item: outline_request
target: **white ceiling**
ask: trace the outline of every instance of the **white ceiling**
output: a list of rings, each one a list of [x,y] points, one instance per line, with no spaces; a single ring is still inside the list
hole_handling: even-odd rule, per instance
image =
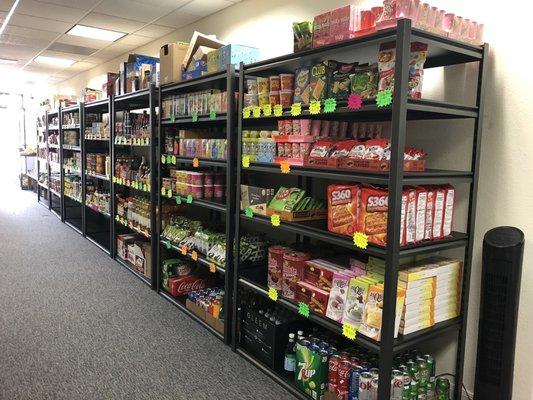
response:
[[[27,71],[32,75],[31,79],[46,78],[53,83],[62,81],[104,62],[108,61],[171,32],[241,1],[242,0],[20,0],[19,4],[0,39],[0,58],[16,59],[18,63],[1,68]],[[75,24],[81,24],[123,32],[128,34],[114,43],[68,35],[64,34]],[[67,68],[49,67],[32,61],[37,55],[42,55],[72,59],[78,62]],[[66,45],[86,47],[95,51],[85,50],[90,55],[76,54],[47,50],[52,44],[57,51],[57,45]],[[0,0],[0,24],[4,20],[15,0]],[[65,46],[59,46],[61,51],[65,51]]]

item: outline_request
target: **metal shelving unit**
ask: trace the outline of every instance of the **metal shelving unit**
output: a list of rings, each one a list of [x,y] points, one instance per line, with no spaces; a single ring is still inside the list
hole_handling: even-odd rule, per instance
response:
[[[83,104],[83,118],[80,118],[80,131],[83,138],[81,149],[82,159],[82,190],[84,225],[83,233],[86,238],[106,253],[111,255],[111,245],[114,239],[113,228],[110,217],[111,210],[100,210],[87,201],[89,193],[88,187],[91,191],[96,190],[103,192],[111,193],[110,181],[109,177],[104,174],[99,174],[94,171],[89,170],[87,164],[87,154],[104,154],[111,159],[111,151],[112,141],[110,131],[107,138],[101,137],[99,133],[93,137],[92,128],[94,122],[103,122],[105,114],[108,118],[108,124],[110,124],[110,111],[112,107],[113,96],[105,99]],[[109,208],[112,208],[112,201],[110,196]],[[109,131],[112,128],[108,126]]]
[[[37,156],[35,161],[36,165],[37,199],[38,203],[49,209],[50,203],[49,199],[50,195],[48,188],[49,171],[48,168],[48,148],[47,123],[46,112],[42,117],[42,122],[43,126],[36,126],[37,135],[36,146]],[[41,182],[41,177],[45,177],[44,182]],[[41,154],[40,150],[44,150],[44,154]],[[41,121],[41,116],[38,120]],[[40,156],[44,155],[44,157]]]
[[[57,110],[46,113],[46,135],[47,145],[48,177],[47,184],[49,196],[49,208],[52,213],[62,221],[64,221],[63,214],[63,187],[62,172],[63,156],[61,148],[62,144],[62,138],[60,133],[61,125],[61,106]],[[59,143],[50,143],[50,136],[56,134],[57,134],[59,139]],[[59,190],[52,189],[51,181],[59,182]],[[58,162],[51,160],[51,153],[58,154]],[[51,118],[58,118],[58,125],[56,125],[51,123]]]
[[[157,123],[158,92],[155,86],[151,84],[150,88],[114,97],[111,103],[110,115],[111,135],[110,141],[111,155],[111,210],[110,217],[112,228],[111,245],[111,256],[154,290],[156,286],[156,279],[157,261],[154,250],[158,245],[156,232],[157,220],[156,206],[157,202],[156,185],[156,173],[157,163],[156,150],[158,145],[157,128]],[[140,233],[150,239],[152,252],[151,263],[151,279],[140,273],[128,262],[118,257],[116,249],[116,240],[118,233],[133,232]],[[115,141],[117,134],[116,129],[117,113],[123,111],[143,110],[148,109],[149,120],[150,140],[150,145],[120,144]],[[116,161],[118,153],[123,154],[146,156],[150,167],[150,192],[144,191],[116,182],[114,174]],[[135,227],[117,220],[116,208],[118,192],[135,196],[141,196],[148,199],[150,203],[150,236]]]
[[[278,119],[292,118],[288,109],[279,117],[242,118],[244,83],[248,76],[267,76],[287,72],[293,72],[296,68],[330,58],[348,60],[367,60],[376,54],[379,44],[394,41],[396,49],[393,101],[391,106],[379,108],[372,102],[366,101],[358,111],[349,110],[346,104],[338,104],[335,113],[311,115],[305,106],[299,118],[311,117],[329,120],[391,121],[391,172],[371,173],[338,169],[332,170],[292,166],[289,176],[294,176],[298,186],[308,190],[313,188],[313,178],[339,182],[356,182],[387,186],[389,190],[387,229],[387,247],[369,245],[366,250],[355,249],[352,238],[330,233],[323,222],[300,223],[283,221],[276,229],[295,236],[297,242],[308,243],[312,240],[384,259],[386,266],[381,338],[379,342],[358,334],[354,343],[379,354],[379,370],[380,382],[390,382],[394,355],[449,332],[456,332],[458,341],[455,392],[455,398],[460,400],[463,370],[466,322],[471,265],[476,202],[483,108],[483,79],[485,71],[488,46],[474,46],[412,28],[410,20],[400,20],[395,27],[360,38],[284,56],[248,65],[240,65],[238,141],[238,161],[242,156],[242,131],[246,129],[261,129],[274,126]],[[460,317],[440,323],[430,328],[394,339],[394,326],[399,265],[400,257],[432,253],[453,248],[464,249],[464,274]],[[450,238],[400,247],[401,194],[404,185],[439,184],[460,183],[470,185],[467,228],[465,232],[453,232]],[[475,121],[471,169],[467,171],[441,170],[429,170],[419,173],[404,173],[403,153],[406,141],[406,120],[429,120],[467,119]],[[408,98],[408,80],[410,44],[413,40],[428,43],[429,49],[425,68],[439,67],[474,62],[479,64],[477,95],[475,105],[467,106],[432,100],[417,100]],[[246,269],[241,271],[240,261],[236,258],[233,277],[235,289],[239,285],[267,298],[266,269],[264,282],[248,277]],[[274,164],[252,163],[247,169],[237,162],[237,188],[249,173],[259,173],[274,179],[280,179],[280,167]],[[305,394],[296,390],[294,385],[263,364],[252,355],[245,352],[235,340],[232,347],[259,368],[300,398],[310,398]],[[237,214],[236,218],[235,253],[239,254],[239,239],[244,226],[271,225],[270,218]],[[323,316],[311,313],[309,319],[324,328],[341,335],[343,326]],[[299,305],[279,297],[278,304],[297,313]],[[378,399],[387,399],[390,395],[390,385],[379,385]],[[233,331],[237,332],[238,298],[233,301]],[[240,192],[237,191],[236,205],[240,203]]]
[[[60,130],[59,132],[61,140],[61,162],[60,167],[61,171],[62,193],[62,214],[65,223],[81,235],[83,235],[85,223],[84,202],[83,194],[78,198],[65,194],[66,178],[73,179],[79,177],[82,188],[84,184],[80,162],[80,171],[71,172],[66,170],[64,162],[66,158],[73,157],[78,153],[81,161],[83,142],[82,138],[83,132],[83,114],[84,110],[83,103],[71,106],[60,109]],[[65,133],[69,131],[77,131],[78,139],[78,144],[65,144]],[[64,118],[72,114],[77,115],[78,124],[63,124]]]
[[[157,288],[160,294],[227,344],[231,342],[233,332],[231,328],[231,307],[229,307],[233,294],[233,248],[234,220],[235,206],[234,201],[236,188],[235,181],[236,145],[235,138],[232,134],[236,129],[235,113],[230,110],[235,110],[234,93],[236,89],[236,74],[233,66],[229,66],[226,71],[207,75],[203,77],[182,82],[164,85],[160,88],[159,101],[161,105],[167,96],[178,95],[211,89],[219,89],[227,92],[227,107],[228,113],[220,113],[213,116],[207,115],[198,115],[194,122],[192,116],[179,116],[163,119],[160,112],[159,131],[160,140],[157,159],[168,156],[172,158],[171,166],[165,163],[159,163],[159,170],[157,191],[158,195],[158,208],[162,211],[164,204],[177,203],[182,204],[183,214],[206,222],[215,221],[225,225],[226,247],[226,268],[210,263],[203,254],[196,253],[194,259],[190,250],[183,254],[180,248],[161,238],[162,226],[162,218],[161,213],[158,220],[157,239],[159,245],[157,251]],[[225,306],[224,335],[222,335],[185,306],[185,299],[176,299],[163,289],[161,283],[160,265],[163,260],[162,255],[163,251],[172,252],[193,261],[206,268],[214,268],[211,272],[216,272],[219,278],[224,280],[225,294],[224,302]],[[185,196],[173,196],[169,198],[161,195],[162,177],[169,177],[169,167],[179,167],[194,170],[196,161],[199,168],[207,168],[225,172],[226,176],[226,201],[220,201],[201,199],[195,199],[188,204]],[[215,159],[186,157],[173,154],[165,154],[165,138],[168,130],[173,128],[178,129],[193,128],[197,129],[208,128],[226,128],[226,136],[228,159]]]

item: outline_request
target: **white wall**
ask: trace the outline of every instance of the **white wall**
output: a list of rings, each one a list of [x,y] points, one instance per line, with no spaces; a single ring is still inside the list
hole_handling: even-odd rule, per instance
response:
[[[465,375],[465,382],[468,388],[473,388],[476,348],[482,235],[490,228],[501,225],[515,225],[525,232],[527,240],[525,252],[515,370],[514,400],[533,399],[533,362],[529,350],[533,344],[533,270],[526,268],[532,259],[533,209],[532,163],[533,137],[530,131],[533,120],[526,97],[533,88],[533,77],[529,71],[530,45],[520,28],[530,26],[531,2],[511,0],[498,7],[491,7],[489,3],[480,0],[462,1],[431,0],[432,4],[485,23],[485,38],[491,47],[486,88],[483,137],[473,272],[472,276]],[[134,51],[142,54],[157,55],[161,45],[171,41],[188,41],[193,30],[214,34],[229,42],[252,45],[260,48],[263,59],[293,51],[291,22],[311,18],[322,11],[346,4],[348,0],[297,0],[288,2],[284,0],[245,0],[245,1],[170,34]],[[409,140],[423,143],[434,163],[457,167],[468,166],[467,151],[472,125],[461,122],[441,126],[433,121],[409,125]],[[436,98],[461,98],[465,91],[470,93],[475,83],[471,78],[475,72],[471,66],[459,66],[444,73],[438,70],[427,73],[425,93]],[[78,93],[84,87],[101,87],[103,73],[117,70],[121,57],[60,84],[57,91]],[[448,360],[453,347],[446,341],[448,356],[441,367],[454,369]],[[439,87],[444,77],[454,79],[453,83]]]

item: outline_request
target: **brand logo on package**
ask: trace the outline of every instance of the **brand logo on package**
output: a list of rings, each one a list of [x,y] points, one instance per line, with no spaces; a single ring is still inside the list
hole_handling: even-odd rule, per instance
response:
[[[388,195],[386,196],[372,196],[368,197],[367,202],[367,211],[371,212],[372,211],[387,211],[388,207]]]

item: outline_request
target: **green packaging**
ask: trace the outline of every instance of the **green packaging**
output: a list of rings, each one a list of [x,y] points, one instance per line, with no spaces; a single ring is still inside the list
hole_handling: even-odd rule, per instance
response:
[[[282,186],[278,190],[276,194],[269,204],[268,207],[276,211],[280,211],[292,212],[305,195],[305,191],[301,189],[297,188],[286,188]]]
[[[326,390],[328,374],[328,358],[326,354],[322,356],[297,343],[296,346],[296,360],[295,383],[298,388],[308,394],[314,399],[321,399],[323,396]]]
[[[368,99],[376,97],[378,85],[378,71],[377,64],[371,64],[373,65],[356,66],[354,69],[354,73],[350,75],[350,89],[352,93],[360,95],[364,99]]]
[[[312,47],[313,28],[313,21],[304,21],[302,22],[293,22],[294,51],[295,52],[301,51]]]

